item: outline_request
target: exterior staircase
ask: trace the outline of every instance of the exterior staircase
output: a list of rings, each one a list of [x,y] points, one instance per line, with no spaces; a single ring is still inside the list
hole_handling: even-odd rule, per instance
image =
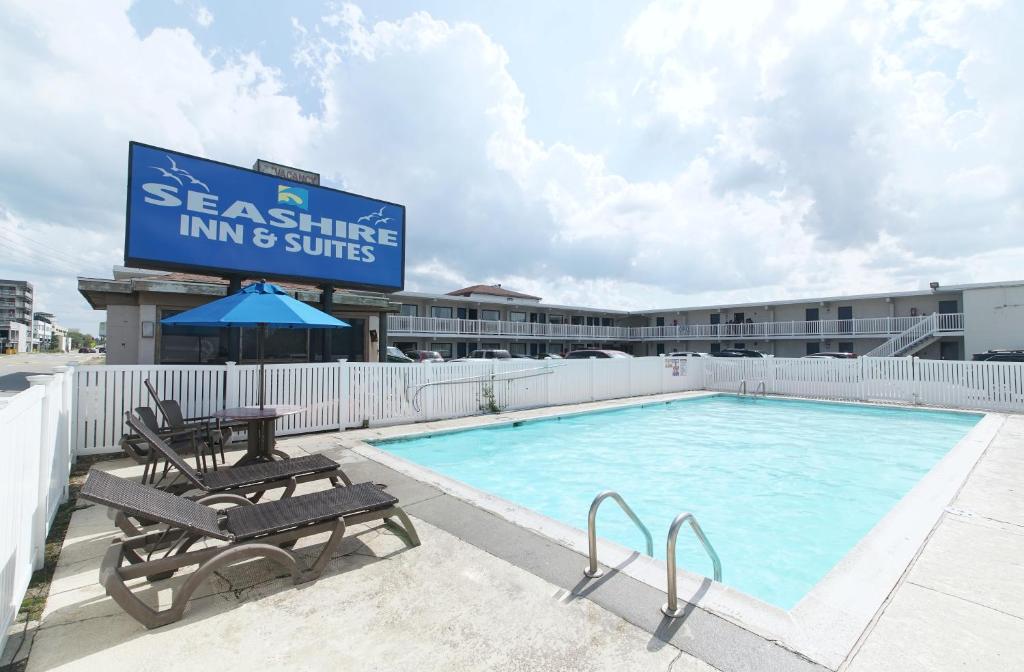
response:
[[[865,354],[866,357],[891,357],[908,356],[926,347],[939,338],[939,315],[932,314],[923,317],[909,328]]]

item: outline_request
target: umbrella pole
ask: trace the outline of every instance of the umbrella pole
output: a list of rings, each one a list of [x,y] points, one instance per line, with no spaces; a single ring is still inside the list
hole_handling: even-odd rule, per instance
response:
[[[257,342],[258,357],[260,362],[259,383],[259,405],[261,412],[264,408],[265,396],[264,344],[265,324],[259,324]]]

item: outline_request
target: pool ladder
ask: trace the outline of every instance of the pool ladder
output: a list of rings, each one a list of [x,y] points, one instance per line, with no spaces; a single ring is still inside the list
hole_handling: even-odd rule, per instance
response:
[[[662,607],[662,611],[667,617],[674,618],[682,616],[685,611],[678,606],[677,587],[676,546],[679,529],[687,522],[712,561],[715,582],[721,582],[722,572],[719,556],[710,542],[692,513],[686,512],[677,515],[670,526],[666,543],[667,591],[667,601]],[[617,492],[608,490],[599,493],[592,502],[588,515],[588,537],[589,563],[583,574],[589,578],[596,578],[603,575],[603,570],[598,566],[597,553],[596,516],[601,503],[610,498],[616,501],[622,509],[643,534],[646,542],[646,554],[653,557],[653,539],[651,533],[632,509]]]
[[[754,395],[755,397],[760,392],[762,396],[766,398],[766,384],[764,380],[758,382]],[[738,396],[743,396],[747,395],[747,381],[743,378],[740,382],[738,390]]]

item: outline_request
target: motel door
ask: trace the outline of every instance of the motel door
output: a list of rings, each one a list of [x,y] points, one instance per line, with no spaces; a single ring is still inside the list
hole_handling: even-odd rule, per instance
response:
[[[841,333],[852,333],[852,328],[853,310],[852,306],[839,306],[837,309],[837,318],[840,320],[839,329]]]
[[[805,308],[806,333],[811,334],[815,334],[820,333],[820,325],[816,324],[819,320],[819,308]]]

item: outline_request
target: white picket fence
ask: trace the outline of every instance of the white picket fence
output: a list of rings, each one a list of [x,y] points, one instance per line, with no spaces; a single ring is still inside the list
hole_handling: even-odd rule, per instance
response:
[[[492,361],[421,365],[344,363],[267,365],[265,393],[268,403],[301,405],[305,411],[279,421],[278,433],[289,434],[470,416],[491,409],[512,410],[699,389],[735,392],[744,379],[749,393],[763,380],[768,393],[811,398],[927,405],[969,409],[1024,412],[1024,364],[920,360],[915,358],[803,359],[690,358],[681,360],[651,357],[596,360]],[[257,403],[258,366],[229,364],[224,366],[82,366],[72,370],[61,367],[52,376],[33,377],[31,389],[0,402],[0,639],[0,646],[34,570],[42,565],[45,536],[61,502],[65,501],[70,466],[75,455],[116,451],[124,429],[124,411],[155,404],[142,383],[151,379],[161,397],[177,399],[188,416],[203,416],[220,409]]]
[[[657,358],[627,358],[607,360],[494,360],[424,365],[371,363],[282,364],[266,366],[266,404],[297,404],[306,410],[278,421],[277,432],[282,435],[364,426],[377,426],[474,415],[489,407],[489,398],[496,409],[513,410],[701,388],[703,378],[700,361],[675,362]],[[258,366],[229,364],[225,366],[78,366],[75,399],[76,448],[81,455],[118,451],[118,442],[126,432],[124,413],[140,406],[156,407],[143,383],[150,379],[162,398],[177,399],[188,417],[206,416],[219,409],[256,404],[258,397]]]
[[[72,418],[74,372],[64,366],[51,375],[29,377],[31,388],[14,396],[0,400],[0,650],[2,650],[7,631],[12,624],[34,571],[43,567],[46,536],[60,506],[67,498],[70,469],[73,459]]]
[[[749,392],[754,392],[760,382],[764,382],[767,393],[821,399],[911,404],[965,409],[1024,412],[1024,364],[926,360],[914,358],[863,358],[849,360],[817,359],[739,358],[707,358],[704,373],[704,388],[735,393],[744,379]]]

